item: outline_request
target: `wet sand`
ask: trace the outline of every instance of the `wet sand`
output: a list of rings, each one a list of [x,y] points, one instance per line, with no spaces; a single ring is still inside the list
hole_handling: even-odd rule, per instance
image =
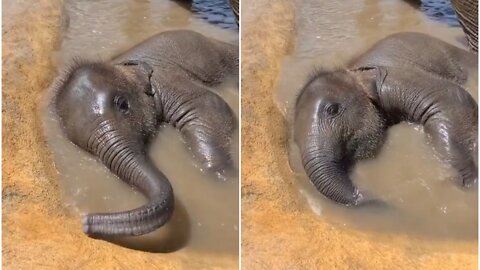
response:
[[[287,134],[287,126],[282,114],[276,105],[275,98],[283,57],[293,52],[295,28],[295,6],[293,1],[280,0],[274,1],[246,1],[242,2],[242,173],[242,266],[246,269],[477,269],[477,241],[462,241],[430,240],[402,233],[391,234],[383,233],[370,233],[346,227],[332,225],[329,221],[321,218],[310,209],[303,207],[302,199],[298,194],[295,175],[289,168]]]
[[[71,215],[64,206],[59,191],[57,173],[42,130],[42,116],[39,106],[41,98],[55,75],[55,67],[52,61],[52,52],[58,48],[60,39],[58,35],[62,8],[62,1],[20,1],[13,3],[4,3],[3,16],[3,129],[2,182],[3,220],[2,224],[3,258],[3,269],[202,269],[238,269],[237,255],[215,254],[208,252],[182,249],[176,252],[165,254],[150,253],[132,250],[104,241],[91,239],[83,234],[77,216]]]

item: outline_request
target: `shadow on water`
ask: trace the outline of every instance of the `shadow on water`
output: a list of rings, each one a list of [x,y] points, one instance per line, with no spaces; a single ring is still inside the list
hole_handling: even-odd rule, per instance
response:
[[[170,0],[168,1],[173,1],[177,3],[182,7],[188,10],[191,10],[192,8],[192,2],[194,1],[190,0]]]
[[[409,4],[414,7],[414,8],[419,9],[422,3],[422,1],[420,0],[402,0],[405,2]]]

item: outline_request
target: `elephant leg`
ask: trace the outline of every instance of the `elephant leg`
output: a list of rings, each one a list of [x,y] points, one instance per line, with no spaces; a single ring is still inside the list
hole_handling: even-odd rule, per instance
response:
[[[452,131],[455,127],[443,121],[433,119],[425,125],[425,131],[429,137],[434,148],[442,160],[454,168],[459,173],[461,181],[460,184],[464,187],[469,187],[477,181],[478,175],[477,176],[476,155],[476,143],[472,143],[471,139],[462,140],[464,136],[455,135]]]
[[[171,124],[181,132],[194,156],[202,165],[210,171],[222,174],[227,171],[233,168],[233,161],[230,152],[231,139],[236,123],[235,115],[229,106],[221,97],[205,88],[201,85],[184,79],[180,79],[175,82],[176,89],[164,91],[162,95],[162,104],[164,113],[165,121]]]
[[[473,50],[477,53],[478,47],[478,0],[451,0],[452,5],[456,13],[460,23],[466,35],[468,41]]]
[[[430,79],[430,87],[436,89],[435,93],[427,91],[423,97],[422,105],[416,107],[416,113],[424,124],[425,131],[431,142],[435,150],[442,160],[451,166],[459,173],[462,186],[468,187],[477,181],[477,133],[478,105],[464,88],[452,83],[448,83],[442,80]]]
[[[413,68],[410,70],[389,68],[389,73],[379,91],[380,104],[389,117],[423,125],[428,136],[441,159],[458,171],[461,177],[463,186],[468,187],[477,181],[477,159],[476,159],[478,120],[478,105],[469,93],[462,87],[450,81]]]
[[[192,119],[181,128],[182,133],[198,160],[209,170],[217,172],[221,172],[233,166],[233,161],[230,152],[231,139],[235,125],[235,118],[233,113],[225,101],[215,94],[207,91],[198,101],[202,106],[197,107],[195,111],[196,117]]]
[[[239,0],[231,0],[229,1],[231,9],[234,14],[236,19],[237,25],[239,24]]]

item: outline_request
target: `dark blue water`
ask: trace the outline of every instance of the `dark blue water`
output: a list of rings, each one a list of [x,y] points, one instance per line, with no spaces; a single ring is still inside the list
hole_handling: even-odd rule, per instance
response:
[[[453,27],[461,27],[458,21],[454,10],[449,0],[422,0],[419,9],[431,19],[437,21],[441,22]]]
[[[238,29],[234,15],[227,0],[194,0],[191,4],[191,9],[195,17],[207,21],[207,22],[221,27],[227,29]]]

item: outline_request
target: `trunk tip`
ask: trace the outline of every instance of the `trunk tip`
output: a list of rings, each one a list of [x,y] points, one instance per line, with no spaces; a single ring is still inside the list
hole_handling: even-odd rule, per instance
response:
[[[84,214],[82,214],[81,217],[82,229],[85,234],[89,234],[89,227],[90,227],[88,223],[88,215]]]

